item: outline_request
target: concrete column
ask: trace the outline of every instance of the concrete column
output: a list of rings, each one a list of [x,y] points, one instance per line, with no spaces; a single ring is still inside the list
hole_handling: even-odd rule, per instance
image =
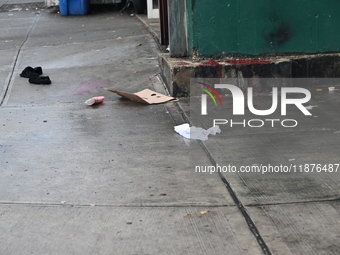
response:
[[[169,20],[169,37],[170,43],[170,57],[187,57],[188,55],[187,29],[186,8],[186,2],[183,0],[168,0]]]

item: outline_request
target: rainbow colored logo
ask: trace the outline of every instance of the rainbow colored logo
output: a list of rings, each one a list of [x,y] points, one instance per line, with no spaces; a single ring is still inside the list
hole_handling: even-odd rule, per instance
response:
[[[216,106],[217,106],[217,100],[215,99],[217,98],[221,106],[222,104],[223,103],[221,98],[219,94],[212,86],[205,83],[200,82],[196,82],[203,85],[207,88],[203,88],[197,87],[198,89],[202,90],[210,96]],[[216,98],[215,97],[216,95]]]

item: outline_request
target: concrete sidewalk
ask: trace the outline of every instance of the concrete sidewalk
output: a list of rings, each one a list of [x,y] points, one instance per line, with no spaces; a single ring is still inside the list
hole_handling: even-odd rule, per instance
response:
[[[196,166],[207,166],[217,162],[221,164],[253,164],[250,159],[265,160],[260,156],[277,157],[303,157],[314,150],[313,157],[315,161],[332,159],[332,163],[339,163],[339,133],[338,94],[326,95],[312,103],[324,105],[331,112],[322,119],[324,124],[295,134],[266,131],[262,134],[250,133],[246,130],[233,133],[226,139],[213,138],[204,143],[185,139],[174,132],[173,127],[185,122],[190,105],[188,99],[182,98],[180,102],[157,105],[144,105],[125,100],[105,88],[109,88],[129,92],[136,92],[146,88],[167,94],[158,74],[158,48],[152,36],[138,19],[127,12],[122,13],[112,8],[93,8],[90,15],[61,17],[54,8],[37,10],[22,4],[22,10],[0,12],[0,134],[0,229],[0,254],[226,254],[237,255],[250,254],[339,254],[340,219],[339,210],[339,175],[306,178],[302,180],[232,174],[222,175],[195,172]],[[26,66],[41,66],[53,83],[47,86],[31,84],[19,75]],[[84,101],[93,96],[106,96],[105,103],[95,106],[85,106]],[[286,140],[287,145],[272,147],[272,142]],[[301,141],[302,145],[287,146],[294,141]],[[299,138],[287,140],[290,135]],[[329,145],[329,150],[322,152]]]
[[[233,254],[262,254],[261,250],[218,175],[208,176],[193,173],[195,161],[187,155],[194,148],[200,149],[196,142],[185,140],[174,132],[173,127],[183,121],[175,110],[171,115],[172,104],[147,106],[125,100],[104,88],[111,88],[129,92],[135,92],[147,88],[165,93],[163,85],[158,78],[157,47],[151,35],[135,17],[105,8],[93,9],[89,16],[61,17],[55,9],[27,10],[24,4],[21,11],[0,12],[1,48],[1,114],[0,200],[1,254],[216,254],[224,254],[227,249]],[[27,66],[41,66],[53,83],[48,86],[30,84],[18,75]],[[106,96],[105,104],[89,107],[84,104],[85,99],[100,95]],[[202,150],[198,161],[207,163],[208,159]]]

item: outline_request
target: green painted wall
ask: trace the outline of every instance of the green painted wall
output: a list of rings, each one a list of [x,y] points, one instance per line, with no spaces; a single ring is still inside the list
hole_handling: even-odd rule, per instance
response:
[[[330,52],[340,52],[340,0],[208,0],[186,0],[187,8],[188,36],[189,56],[223,57],[231,54],[254,55],[273,53],[307,53]]]

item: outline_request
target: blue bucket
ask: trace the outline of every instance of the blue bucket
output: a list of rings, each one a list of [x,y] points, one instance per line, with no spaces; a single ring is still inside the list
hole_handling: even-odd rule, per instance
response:
[[[59,5],[60,13],[62,16],[75,15],[85,15],[88,13],[89,5],[89,0],[59,0]]]

